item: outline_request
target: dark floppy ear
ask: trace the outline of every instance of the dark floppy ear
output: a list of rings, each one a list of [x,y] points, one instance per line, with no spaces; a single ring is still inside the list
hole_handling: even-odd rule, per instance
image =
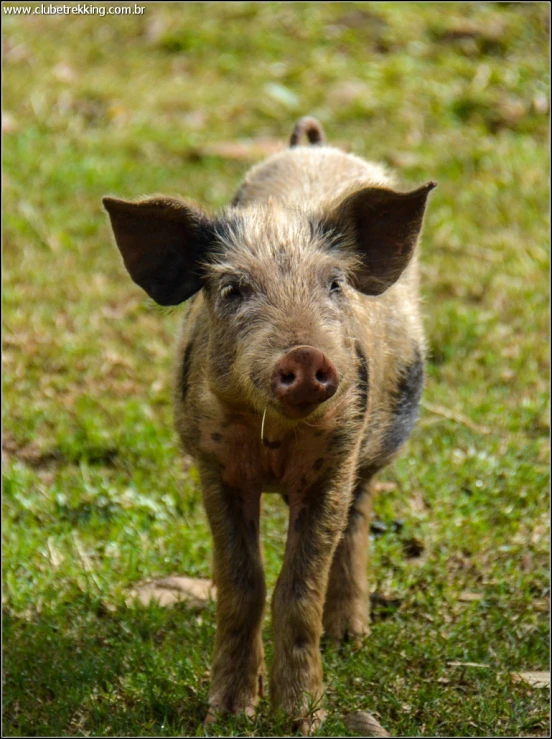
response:
[[[437,184],[433,182],[429,182],[416,190],[405,193],[399,193],[388,189],[366,188],[358,191],[347,197],[338,207],[332,219],[342,229],[353,236],[356,250],[361,261],[361,267],[357,274],[358,288],[364,293],[370,295],[380,295],[398,279],[408,264],[413,254],[421,228],[428,194]]]
[[[141,287],[158,303],[163,306],[176,305],[188,299],[202,287],[199,264],[205,256],[212,241],[212,230],[209,219],[197,209],[178,199],[159,197],[153,197],[137,202],[130,202],[110,197],[103,197],[102,202],[109,215],[116,242],[130,276]]]

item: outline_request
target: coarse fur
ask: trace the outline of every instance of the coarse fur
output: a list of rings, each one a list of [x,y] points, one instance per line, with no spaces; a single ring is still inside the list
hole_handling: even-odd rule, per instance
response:
[[[360,637],[368,632],[368,594],[367,573],[370,485],[373,475],[392,460],[413,429],[422,388],[425,347],[418,295],[417,241],[430,184],[411,193],[396,193],[393,178],[381,167],[327,145],[318,122],[303,118],[294,129],[290,148],[251,168],[229,207],[212,219],[183,201],[160,198],[130,204],[109,198],[106,202],[118,244],[132,277],[160,302],[177,302],[193,294],[176,353],[174,392],[175,423],[185,450],[198,461],[205,505],[214,541],[214,574],[217,586],[217,632],[212,670],[208,721],[220,711],[253,711],[265,679],[261,635],[265,590],[259,533],[261,493],[282,493],[291,508],[283,567],[272,600],[274,651],[270,690],[272,701],[286,710],[305,734],[323,715],[319,709],[312,723],[307,714],[308,701],[319,701],[323,689],[319,642],[323,629],[331,638]],[[305,345],[317,349],[334,364],[340,382],[334,395],[301,418],[292,417],[270,389],[274,367],[291,348]],[[302,133],[315,145],[298,146]],[[166,277],[171,266],[183,278]]]

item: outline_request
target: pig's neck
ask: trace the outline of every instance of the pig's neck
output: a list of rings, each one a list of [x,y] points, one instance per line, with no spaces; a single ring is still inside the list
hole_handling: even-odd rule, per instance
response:
[[[255,489],[286,494],[297,488],[313,483],[334,461],[339,452],[337,440],[347,422],[344,415],[351,406],[350,393],[344,393],[337,401],[329,405],[327,409],[298,422],[288,421],[269,409],[265,415],[264,426],[261,412],[238,410],[229,404],[213,399],[217,405],[208,415],[211,420],[204,420],[199,429],[199,448],[201,453],[219,463],[224,482],[231,487]]]

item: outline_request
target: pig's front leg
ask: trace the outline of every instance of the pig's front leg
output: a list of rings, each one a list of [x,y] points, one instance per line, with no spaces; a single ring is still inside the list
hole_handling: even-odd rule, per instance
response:
[[[322,711],[315,711],[314,720],[309,717],[309,707],[320,705],[322,690],[322,665],[319,645],[322,629],[323,606],[331,563],[337,544],[345,526],[352,488],[352,470],[344,470],[327,474],[304,492],[289,490],[290,519],[283,567],[275,589],[272,606],[274,641],[274,659],[271,677],[271,697],[276,706],[283,708],[294,721],[296,728],[304,734],[311,733],[321,719]]]
[[[260,491],[253,492],[230,487],[222,482],[218,470],[204,465],[201,470],[204,501],[214,541],[214,572],[217,589],[217,627],[209,696],[209,712],[205,722],[214,721],[219,713],[242,712],[253,716],[259,694],[262,694],[264,669],[261,629],[266,590],[259,541]]]

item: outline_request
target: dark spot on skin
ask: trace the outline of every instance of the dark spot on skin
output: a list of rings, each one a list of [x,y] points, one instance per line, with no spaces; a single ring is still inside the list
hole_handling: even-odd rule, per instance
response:
[[[384,464],[375,464],[369,464],[361,467],[358,472],[358,477],[368,483],[372,477],[386,465]]]
[[[323,465],[324,463],[324,459],[320,458],[316,460],[313,465],[313,470],[315,471],[319,471]]]
[[[369,495],[369,486],[367,481],[362,479],[357,481],[352,495],[351,504],[349,511],[345,534],[352,534],[357,528],[367,517],[360,506],[360,504],[366,495]]]
[[[218,256],[224,253],[226,248],[224,245],[232,242],[236,231],[238,232],[243,224],[243,216],[239,213],[235,211],[229,215],[222,215],[215,220],[214,227],[214,231],[216,235],[216,243],[212,248],[212,252],[214,256]],[[235,197],[239,196],[240,188]]]
[[[353,506],[349,511],[347,523],[345,533],[350,534],[354,533],[358,526],[365,518],[364,513]]]
[[[361,479],[357,481],[353,490],[352,499],[352,503],[358,502],[367,493],[368,489],[368,484],[366,480]]]
[[[327,556],[327,541],[336,535],[335,526],[335,517],[328,515],[327,506],[329,505],[328,494],[335,483],[335,470],[331,469],[323,475],[305,491],[302,508],[298,511],[293,524],[294,531],[297,535],[284,585],[286,596],[278,592],[277,599],[287,597],[297,601],[309,597],[312,575],[312,568]]]
[[[255,520],[245,518],[243,508],[244,502],[243,491],[238,488],[223,484],[220,489],[220,495],[217,499],[220,516],[217,521],[217,528],[220,533],[222,525],[224,531],[225,549],[225,557],[230,561],[243,563],[239,566],[231,568],[231,578],[233,587],[245,594],[254,592],[264,588],[258,538],[257,524]]]
[[[218,442],[222,441],[223,437],[220,433],[212,433],[211,435],[211,439],[216,442]]]
[[[228,376],[231,372],[234,365],[236,353],[236,349],[234,345],[228,341],[224,342],[217,339],[213,339],[213,343],[219,347],[220,351],[212,353],[209,357],[209,362],[214,376]]]
[[[302,555],[307,562],[310,558],[315,558],[323,555],[323,552],[314,553],[318,550],[313,540],[308,534],[308,530],[313,526],[332,527],[331,520],[326,518],[323,514],[324,509],[327,504],[327,494],[334,482],[334,472],[330,471],[315,481],[306,491],[303,499],[305,503],[297,519],[301,518],[300,527],[307,531],[306,535],[300,539],[299,546],[303,553]]]
[[[294,529],[297,533],[298,532],[300,531],[304,523],[306,513],[306,509],[302,508],[300,512],[298,514],[295,520],[294,525]]]
[[[300,577],[296,577],[293,581],[291,587],[291,591],[292,597],[296,600],[300,600],[306,598],[308,593],[308,589],[306,583],[304,579]]]
[[[243,503],[242,491],[238,488],[223,484],[222,487],[221,503],[224,503],[228,517],[231,520],[237,516],[241,519],[241,507]]]
[[[304,649],[308,646],[309,642],[309,639],[305,638],[307,637],[303,635],[297,635],[294,641],[294,645],[296,649]]]
[[[335,470],[331,470],[313,483],[309,489],[307,499],[311,503],[315,506],[321,506],[326,498],[326,493],[334,483]]]
[[[190,341],[185,350],[182,364],[181,377],[181,386],[182,400],[185,400],[188,391],[189,383],[189,376],[191,360],[191,356],[193,348],[193,343],[194,342]]]
[[[327,447],[332,456],[340,456],[344,453],[349,452],[350,449],[354,441],[354,435],[353,430],[349,427],[340,427],[329,436]]]
[[[300,488],[303,489],[306,487],[307,483],[308,482],[306,477],[303,476],[300,481]]]
[[[314,433],[314,436],[318,438],[322,436],[325,433],[322,431],[318,431]]]
[[[268,448],[272,450],[278,449],[281,445],[281,441],[278,440],[274,441],[270,441],[267,439],[263,439],[263,445]]]
[[[340,243],[339,236],[339,229],[336,223],[328,217],[317,222],[316,227],[318,232],[322,234],[326,242],[326,248],[331,249],[336,249]]]
[[[423,360],[419,349],[417,349],[414,360],[403,368],[401,372],[401,378],[392,399],[392,416],[390,425],[385,434],[382,443],[382,452],[387,455],[394,453],[409,437],[417,419],[419,411],[419,404],[424,382],[424,371]]]
[[[356,352],[358,360],[357,376],[358,400],[359,413],[364,416],[367,406],[369,388],[368,361],[366,356],[359,344],[357,342],[356,347]]]

